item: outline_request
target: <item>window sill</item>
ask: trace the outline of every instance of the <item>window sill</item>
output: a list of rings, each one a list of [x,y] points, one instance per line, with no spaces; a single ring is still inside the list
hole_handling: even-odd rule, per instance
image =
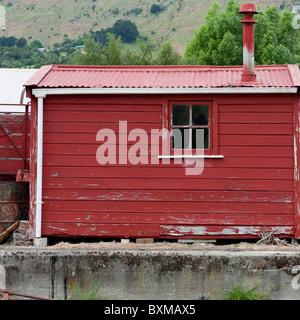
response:
[[[159,154],[158,159],[181,159],[185,158],[194,159],[223,159],[224,157],[224,155],[186,155],[182,154],[184,155],[160,155]]]

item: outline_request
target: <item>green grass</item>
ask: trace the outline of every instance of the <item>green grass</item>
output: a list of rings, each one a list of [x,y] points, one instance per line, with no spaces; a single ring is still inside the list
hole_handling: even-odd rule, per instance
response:
[[[85,291],[79,288],[77,284],[75,283],[73,283],[73,290],[75,294],[74,298],[72,295],[72,300],[101,300],[101,298],[99,294],[99,292],[101,285],[100,283],[98,284],[93,285],[89,290]]]
[[[232,285],[232,288],[227,290],[222,290],[222,296],[223,294],[225,300],[265,300],[269,295],[273,289],[273,285],[266,293],[257,292],[257,286],[250,289],[242,285]]]

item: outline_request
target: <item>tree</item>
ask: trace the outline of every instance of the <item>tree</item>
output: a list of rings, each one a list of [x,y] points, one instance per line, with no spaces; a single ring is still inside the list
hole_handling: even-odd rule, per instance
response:
[[[223,11],[218,3],[214,3],[206,16],[206,23],[200,27],[191,41],[187,46],[184,55],[184,63],[189,64],[214,65],[241,65],[243,54],[243,27],[240,22],[243,17],[239,12],[240,6],[240,2],[233,0],[229,0]],[[300,58],[298,54],[300,47],[300,31],[292,28],[293,14],[285,9],[281,14],[275,6],[270,6],[263,13],[259,8],[259,14],[255,17],[258,23],[255,27],[255,60],[256,64],[273,64],[300,63]]]
[[[84,44],[84,49],[85,53],[84,54],[78,53],[74,56],[74,63],[78,65],[101,65],[106,64],[106,58],[102,50],[97,42],[90,36],[85,39]]]
[[[181,56],[176,52],[174,50],[170,42],[167,42],[163,44],[155,60],[153,56],[154,45],[150,37],[142,38],[138,38],[136,42],[136,49],[128,49],[124,54],[122,48],[122,41],[120,35],[117,39],[114,34],[108,33],[107,36],[107,44],[103,47],[93,39],[91,35],[85,39],[84,48],[85,53],[76,52],[71,63],[83,65],[151,65],[155,64],[162,65],[176,65],[181,63]]]
[[[181,56],[176,52],[174,50],[170,41],[166,41],[162,46],[158,54],[158,56],[156,60],[155,61],[156,64],[161,65],[176,65],[180,64],[181,60]]]
[[[114,34],[108,33],[107,37],[108,39],[107,45],[103,47],[98,43],[90,36],[85,39],[84,45],[84,49],[85,53],[84,54],[80,53],[75,54],[73,59],[73,63],[83,65],[121,65],[122,63],[121,44],[122,46],[121,37],[116,38]]]
[[[102,29],[98,31],[90,31],[90,33],[96,42],[100,43],[102,47],[108,43],[108,37],[107,37],[109,33],[113,34],[117,37],[121,37],[122,42],[127,43],[134,43],[139,35],[139,32],[135,24],[129,20],[117,20],[113,26],[113,27],[108,28],[106,29]]]
[[[107,64],[112,65],[121,65],[122,63],[121,46],[122,44],[121,37],[116,38],[114,34],[108,33],[107,37],[108,39],[108,43],[104,49],[104,54],[106,55],[107,59]]]
[[[23,37],[22,37],[18,39],[16,44],[18,48],[24,48],[27,44],[27,40]]]
[[[135,42],[138,36],[139,36],[139,32],[135,24],[129,20],[117,20],[113,26],[111,31],[110,32],[115,34],[116,36],[120,36],[123,42],[127,43],[131,43]]]
[[[149,36],[145,39],[138,38],[136,42],[137,44],[137,50],[127,50],[127,51],[124,58],[124,64],[127,65],[152,65],[153,63],[153,57],[152,53],[154,46],[154,45],[150,37]]]
[[[43,46],[43,44],[38,40],[33,40],[30,44],[31,47],[36,49],[44,47]]]
[[[106,29],[102,29],[98,31],[90,31],[90,33],[94,40],[100,44],[101,46],[105,46],[103,45],[107,44],[108,39],[107,38],[108,33],[114,33],[113,29],[112,28],[108,28]]]
[[[17,43],[17,38],[12,36],[8,37],[6,39],[6,46],[8,47],[12,47],[16,45]]]
[[[259,18],[259,23],[256,29],[257,36],[256,39],[256,45],[257,49],[256,52],[258,64],[275,64],[296,63],[300,62],[299,56],[300,42],[300,30],[293,29],[292,22],[294,15],[286,9],[280,15],[277,8],[271,5]]]

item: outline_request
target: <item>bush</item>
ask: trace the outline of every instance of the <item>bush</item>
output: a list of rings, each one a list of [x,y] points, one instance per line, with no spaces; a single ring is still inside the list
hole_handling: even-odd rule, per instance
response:
[[[142,13],[143,9],[141,8],[137,8],[137,7],[133,9],[133,13],[136,15],[138,15]]]
[[[151,7],[150,12],[153,14],[158,13],[162,11],[163,11],[162,7],[156,4],[153,4]]]
[[[123,42],[127,43],[131,43],[136,41],[137,37],[139,36],[139,32],[135,24],[129,20],[119,20],[113,25],[111,33],[115,34],[117,37],[120,36]]]

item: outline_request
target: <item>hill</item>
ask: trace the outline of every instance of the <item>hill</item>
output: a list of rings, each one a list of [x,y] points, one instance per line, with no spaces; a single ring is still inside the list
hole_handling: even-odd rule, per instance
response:
[[[0,0],[0,5],[5,6],[6,16],[6,30],[0,30],[0,35],[5,37],[14,36],[18,38],[23,37],[30,41],[34,39],[41,41],[45,47],[51,47],[56,43],[61,43],[65,38],[74,39],[91,30],[96,31],[112,27],[117,20],[126,19],[135,23],[142,36],[150,35],[155,44],[159,44],[169,39],[180,54],[183,52],[187,43],[205,20],[205,14],[212,4],[213,0],[98,0],[16,0]],[[295,1],[287,0],[256,0],[255,3],[263,9],[270,5],[276,5],[277,7],[291,9]],[[160,11],[155,12],[151,8],[154,4],[160,7]],[[225,4],[226,0],[218,0],[221,5]]]

